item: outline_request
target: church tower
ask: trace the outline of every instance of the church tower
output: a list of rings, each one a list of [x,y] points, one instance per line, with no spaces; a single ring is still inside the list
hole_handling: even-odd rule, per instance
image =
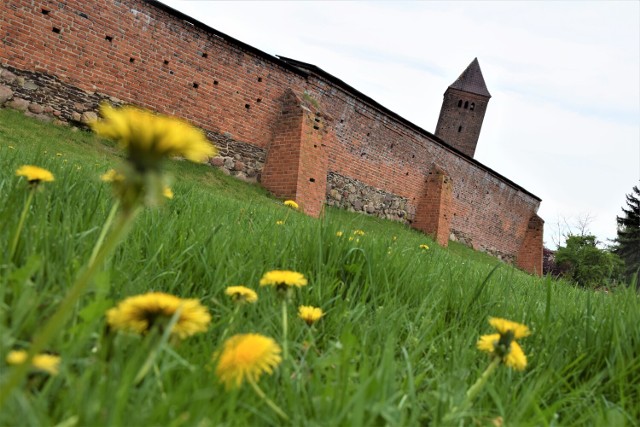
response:
[[[449,86],[444,94],[444,99],[436,128],[435,135],[443,140],[448,144],[471,157],[474,155],[487,106],[491,96],[487,89],[477,58],[475,58],[453,84]]]

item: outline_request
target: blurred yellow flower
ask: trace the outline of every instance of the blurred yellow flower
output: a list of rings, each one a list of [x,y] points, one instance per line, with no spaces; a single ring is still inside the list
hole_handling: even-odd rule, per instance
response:
[[[140,172],[156,168],[158,163],[162,158],[170,156],[181,156],[193,162],[201,162],[214,155],[216,151],[214,147],[206,138],[203,132],[184,121],[176,118],[160,115],[131,106],[127,106],[116,109],[104,103],[100,109],[103,119],[90,124],[93,130],[99,135],[117,141],[122,148],[128,150],[129,158]]]
[[[429,246],[425,244],[422,244],[418,247],[421,249],[425,250],[429,250]]]
[[[289,287],[301,287],[307,285],[307,279],[300,273],[292,271],[273,270],[265,273],[259,282],[260,286],[275,286],[279,289],[285,289]]]
[[[299,306],[298,312],[298,316],[303,320],[309,325],[311,325],[320,319],[324,314],[321,308],[310,306]]]
[[[22,176],[26,178],[30,184],[38,185],[41,182],[50,182],[54,181],[54,177],[52,173],[45,169],[36,166],[28,165],[24,165],[16,170],[16,176]]]
[[[503,335],[508,333],[510,330],[513,334],[515,339],[518,339],[526,337],[530,335],[530,329],[525,325],[508,320],[500,318],[489,317],[489,324],[501,334]]]
[[[284,225],[284,221],[282,220],[277,220],[276,223],[276,225]]]
[[[499,358],[507,366],[517,370],[524,370],[527,364],[527,358],[519,344],[515,340],[520,338],[524,338],[530,334],[529,328],[522,324],[499,318],[490,318],[489,323],[500,333],[485,335],[481,336],[476,345],[479,350],[489,353]]]
[[[169,186],[164,186],[163,189],[163,196],[168,199],[172,199],[174,198],[174,194],[172,190]]]
[[[284,200],[284,205],[297,210],[298,208],[299,210],[299,206],[295,201],[291,200],[286,200],[285,202]]]
[[[56,156],[59,157],[63,156],[63,154],[58,152],[57,154],[56,152]]]
[[[362,236],[366,234],[365,233],[363,230],[358,229],[353,232],[354,235]]]
[[[338,231],[337,233],[336,231],[336,235],[337,237],[341,237],[343,236],[343,232],[342,231]]]
[[[59,366],[61,360],[59,356],[48,354],[38,354],[33,356],[31,363],[32,367],[38,370],[46,372],[52,375],[57,375],[59,371]],[[9,352],[6,357],[7,364],[12,365],[17,365],[25,363],[27,356],[27,351],[21,350],[15,350]]]
[[[113,329],[134,332],[140,334],[147,333],[153,327],[157,325],[161,328],[170,321],[176,312],[180,310],[178,318],[171,332],[175,336],[183,339],[195,334],[206,331],[211,319],[209,312],[197,299],[182,299],[169,294],[158,292],[149,293],[130,297],[122,301],[115,307],[108,310],[106,314],[108,323]]]
[[[238,302],[242,302],[255,303],[258,299],[257,293],[251,289],[244,286],[231,286],[226,288],[225,294],[231,297],[233,301]]]
[[[241,386],[245,380],[256,383],[264,372],[272,375],[274,368],[281,364],[281,347],[271,338],[257,334],[241,334],[232,337],[225,341],[222,351],[219,355],[216,373],[227,389]]]
[[[125,177],[114,169],[110,169],[99,177],[104,182],[113,182],[124,181]]]

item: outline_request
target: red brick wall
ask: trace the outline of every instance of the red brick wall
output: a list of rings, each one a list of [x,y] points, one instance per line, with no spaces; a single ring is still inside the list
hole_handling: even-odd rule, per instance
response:
[[[369,100],[319,75],[302,71],[241,43],[140,0],[5,0],[0,5],[2,36],[0,40],[0,62],[15,69],[55,76],[62,82],[90,93],[100,93],[166,113],[181,116],[228,141],[236,141],[267,150],[267,160],[262,179],[263,184],[282,197],[295,197],[309,214],[318,214],[325,196],[327,172],[333,172],[407,199],[408,212],[414,212],[426,192],[427,178],[434,165],[441,165],[451,178],[450,231],[465,238],[475,248],[513,259],[538,236],[528,233],[529,219],[537,212],[539,200],[490,170],[441,143],[434,136],[395,116]],[[287,162],[269,163],[278,150],[295,154],[289,171],[285,169]],[[297,105],[284,106],[287,92],[295,97]],[[283,113],[291,107],[295,118],[285,118]],[[538,271],[529,263],[523,263],[529,271]]]
[[[450,230],[452,203],[452,183],[450,177],[437,166],[430,171],[426,181],[425,189],[425,193],[419,201],[413,225],[413,227],[433,236],[433,238],[442,246],[448,246]]]

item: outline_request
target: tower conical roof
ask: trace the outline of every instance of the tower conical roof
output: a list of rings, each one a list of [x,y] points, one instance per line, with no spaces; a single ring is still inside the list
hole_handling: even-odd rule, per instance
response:
[[[482,95],[487,97],[491,97],[486,86],[479,64],[476,57],[452,85],[448,86],[450,88],[472,93]]]

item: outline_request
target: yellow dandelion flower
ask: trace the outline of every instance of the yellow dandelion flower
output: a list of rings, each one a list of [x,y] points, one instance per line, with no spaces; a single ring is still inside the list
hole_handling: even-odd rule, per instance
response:
[[[338,231],[337,233],[336,231],[336,235],[337,237],[341,237],[343,236],[343,232],[342,231]]]
[[[514,339],[518,339],[526,337],[530,335],[530,331],[528,327],[522,324],[511,321],[506,319],[490,317],[489,320],[489,324],[501,334],[503,335],[511,331]]]
[[[525,354],[521,347],[517,342],[513,341],[511,344],[509,352],[503,360],[504,360],[505,365],[514,369],[521,371],[525,369],[527,364],[527,359]]]
[[[117,141],[122,148],[128,150],[129,158],[140,172],[157,166],[158,161],[165,157],[174,156],[181,156],[193,162],[201,162],[214,155],[216,151],[213,145],[209,143],[202,131],[179,119],[160,115],[131,106],[127,106],[116,109],[103,103],[100,110],[103,119],[90,124],[92,129],[101,136]]]
[[[299,206],[295,201],[291,200],[286,200],[285,202],[284,200],[284,205],[293,209],[299,209]]]
[[[130,297],[122,301],[115,307],[106,312],[107,321],[113,329],[133,332],[141,334],[147,333],[155,325],[162,327],[162,322],[168,322],[179,309],[179,316],[171,332],[175,336],[183,339],[206,330],[212,318],[206,308],[196,299],[182,299],[169,294],[156,292],[144,294]]]
[[[277,222],[276,220],[276,225],[284,225],[284,221],[282,220],[278,220]]]
[[[255,303],[258,299],[257,293],[253,290],[244,286],[231,286],[226,288],[225,294],[231,297],[233,301],[238,302],[242,302]]]
[[[392,239],[394,241],[398,240],[397,239],[397,236],[393,236]]]
[[[218,364],[216,370],[216,374],[225,385],[227,389],[240,386],[246,380],[256,383],[263,373],[272,374],[275,367],[276,367],[282,362],[280,346],[271,338],[257,334],[241,334],[232,337],[225,341],[222,352],[219,355]]]
[[[422,244],[418,247],[421,249],[425,250],[429,250],[429,246],[425,244]]]
[[[9,145],[8,148],[14,150],[15,150],[15,147],[11,145]]]
[[[265,273],[259,282],[260,286],[275,286],[279,289],[285,289],[291,287],[301,287],[307,285],[307,279],[300,273],[292,271],[275,270]]]
[[[354,235],[362,236],[366,234],[365,233],[363,230],[358,229],[353,232]]]
[[[485,335],[481,336],[476,345],[478,349],[493,355],[499,358],[506,365],[517,370],[524,370],[527,364],[527,358],[519,344],[514,340],[528,336],[530,332],[527,326],[501,318],[490,318],[489,322],[499,333]]]
[[[163,196],[168,199],[172,199],[174,198],[174,194],[172,190],[169,186],[164,186],[163,189]]]
[[[60,358],[61,357],[49,354],[36,354],[32,359],[31,363],[32,367],[38,370],[46,372],[52,375],[57,375],[59,372]],[[23,350],[15,350],[9,352],[6,357],[7,364],[12,365],[19,365],[24,363],[27,359],[27,352]]]
[[[303,320],[309,325],[311,325],[320,319],[324,314],[321,308],[310,306],[299,306],[298,312],[298,316]]]
[[[125,177],[114,169],[110,169],[99,177],[104,182],[117,182],[124,181]]]
[[[63,154],[58,152],[57,154],[56,152],[56,156],[59,157],[63,156]]]
[[[16,176],[21,176],[25,177],[30,184],[38,185],[41,182],[50,182],[54,181],[54,177],[52,173],[45,169],[36,166],[28,165],[22,165],[16,172]]]

